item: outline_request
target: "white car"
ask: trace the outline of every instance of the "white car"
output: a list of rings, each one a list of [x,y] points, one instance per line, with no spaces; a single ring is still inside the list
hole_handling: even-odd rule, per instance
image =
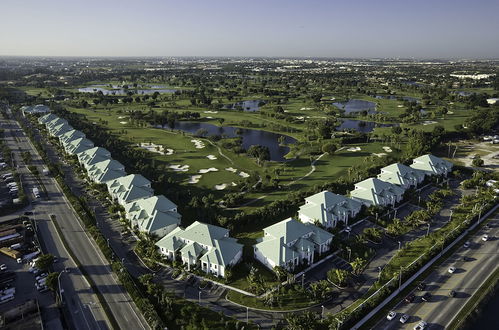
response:
[[[463,248],[468,248],[470,246],[470,242],[468,241],[466,242],[465,242],[463,246],[465,247]]]
[[[406,323],[409,318],[409,315],[405,314],[403,314],[400,319],[399,321],[402,323]]]
[[[427,324],[425,321],[420,321],[414,328],[414,330],[422,330],[426,328]]]
[[[456,268],[452,266],[453,267],[449,267],[448,271],[451,275],[452,274],[455,272]]]
[[[483,241],[487,241],[489,237],[486,233],[485,235],[483,235],[482,239]]]
[[[386,316],[387,320],[392,320],[396,317],[397,313],[394,311],[390,311],[387,316],[387,318]]]
[[[3,270],[1,271],[6,270],[7,270],[7,266],[5,264],[1,264],[3,265],[0,265],[0,270]]]

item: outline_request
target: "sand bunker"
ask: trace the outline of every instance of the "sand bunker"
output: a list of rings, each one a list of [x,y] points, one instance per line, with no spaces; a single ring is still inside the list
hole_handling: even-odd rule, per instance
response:
[[[120,124],[127,124],[127,122],[125,121],[120,121]]]
[[[435,121],[425,121],[421,124],[426,125],[437,124],[437,122]]]
[[[372,153],[372,155],[374,155],[378,157],[382,157],[388,155],[385,153]]]
[[[448,111],[447,114],[454,114],[454,112],[450,111]]]
[[[127,118],[127,116],[119,116],[118,119],[122,119]]]
[[[208,119],[213,119],[213,117],[209,116],[205,117]]]
[[[151,152],[160,153],[158,154],[165,155],[171,155],[175,152],[174,151],[173,149],[166,149],[166,153],[164,148],[162,145],[158,145],[153,143],[140,143],[139,147],[147,150]]]
[[[217,172],[218,170],[217,168],[211,167],[212,168],[204,169],[200,169],[198,172],[202,174],[208,173],[211,172]]]
[[[296,119],[300,120],[304,120],[304,116],[296,116]]]
[[[206,157],[211,160],[215,160],[218,158],[214,155],[210,155],[212,154],[206,156]]]
[[[399,105],[396,107],[400,108],[403,108],[403,105]]]
[[[382,147],[384,151],[389,153],[393,151],[392,150],[390,147],[386,146]]]
[[[200,140],[194,139],[190,141],[193,142],[195,146],[195,148],[200,149],[205,148],[205,144]]]
[[[221,185],[216,185],[214,186],[216,190],[224,190],[227,186],[227,184],[219,184]]]
[[[361,151],[361,148],[359,147],[350,147],[352,148],[348,148],[347,151],[355,152],[360,151]]]
[[[234,182],[231,182],[232,187],[233,186],[237,186],[238,185]]]
[[[311,110],[314,108],[304,107],[303,107],[299,110],[303,110],[301,111],[306,110]]]
[[[239,177],[240,176],[244,178],[248,178],[250,175],[248,173],[240,171],[242,172],[239,173]]]
[[[193,184],[198,183],[202,176],[203,175],[192,175],[189,180],[188,183]]]
[[[170,165],[169,168],[170,168],[177,172],[187,172],[189,169],[189,165],[180,165],[176,164],[174,165]]]
[[[229,168],[225,168],[225,170],[231,172],[236,173],[237,171],[238,170],[231,167],[227,167]]]
[[[216,114],[219,112],[217,111],[204,111],[204,113]]]

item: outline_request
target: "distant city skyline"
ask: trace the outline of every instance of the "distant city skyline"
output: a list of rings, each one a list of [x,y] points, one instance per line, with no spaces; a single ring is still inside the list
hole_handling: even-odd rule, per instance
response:
[[[389,0],[371,1],[318,0],[302,1],[291,0],[243,1],[239,0],[189,1],[152,0],[134,1],[97,1],[28,0],[4,2],[1,6],[2,12],[0,42],[0,56],[95,56],[152,57],[175,56],[246,57],[313,57],[336,58],[451,58],[499,59],[499,0],[466,1],[462,0],[421,1],[411,2]]]

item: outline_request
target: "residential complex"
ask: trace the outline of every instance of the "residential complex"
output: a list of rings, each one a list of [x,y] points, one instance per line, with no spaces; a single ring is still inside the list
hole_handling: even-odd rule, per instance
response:
[[[218,276],[224,277],[227,268],[235,265],[242,259],[242,244],[237,243],[236,239],[229,237],[229,231],[224,228],[196,221],[185,229],[178,227],[156,243],[161,253],[167,258],[171,260],[179,259],[190,268],[192,266],[198,266],[202,271]]]
[[[347,225],[349,219],[354,217],[361,211],[362,203],[350,198],[327,191],[324,191],[305,198],[305,204],[301,206],[298,212],[298,218],[303,222],[308,222],[314,224],[318,223],[319,224],[326,228],[336,227],[338,221],[340,221]]]
[[[333,237],[332,234],[312,224],[305,224],[292,218],[289,218],[278,223],[263,229],[264,233],[263,238],[258,239],[258,243],[254,247],[254,254],[255,258],[272,271],[276,265],[292,271],[301,264],[312,265],[316,260],[316,256],[320,256],[330,250]]]

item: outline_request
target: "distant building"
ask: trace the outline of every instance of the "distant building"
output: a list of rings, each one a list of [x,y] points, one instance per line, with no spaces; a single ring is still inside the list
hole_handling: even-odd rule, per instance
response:
[[[153,190],[151,187],[151,182],[141,175],[139,174],[132,174],[110,181],[106,182],[107,187],[110,194],[119,204],[123,206],[126,204],[139,199],[144,198],[152,197],[154,194]]]
[[[446,176],[452,171],[453,163],[430,154],[428,154],[416,158],[413,160],[413,164],[410,165],[411,168],[417,169],[422,171],[428,175],[442,175]]]
[[[111,153],[107,149],[100,147],[93,147],[77,154],[78,159],[81,165],[87,170],[93,165],[100,162],[111,159]]]
[[[67,132],[60,136],[59,135],[59,140],[62,145],[64,148],[71,142],[79,138],[85,138],[86,136],[84,133],[78,130],[73,130]]]
[[[332,234],[312,224],[304,224],[297,220],[289,218],[278,223],[263,229],[264,233],[264,237],[257,240],[259,242],[254,245],[254,252],[255,258],[272,271],[276,266],[280,266],[292,272],[297,266],[305,263],[310,266],[316,261],[316,257],[330,250],[333,237]]]
[[[49,132],[50,135],[56,137],[62,136],[64,134],[70,131],[74,130],[74,129],[71,125],[67,124],[59,124],[51,129]]]
[[[59,118],[58,116],[52,113],[48,113],[48,114],[42,116],[38,118],[38,121],[40,124],[47,125],[45,124],[55,119]]]
[[[396,163],[382,168],[380,173],[377,177],[379,180],[398,185],[404,189],[407,189],[411,187],[416,187],[423,182],[425,177],[425,173],[421,170],[415,169],[400,163]]]
[[[21,110],[23,114],[23,116],[26,116],[26,114],[43,114],[50,113],[51,111],[49,107],[45,105],[37,104],[39,105],[31,106],[25,106],[21,107]]]
[[[348,219],[356,216],[360,212],[362,205],[361,203],[353,199],[327,191],[324,191],[305,198],[305,204],[299,207],[298,216],[301,221],[314,224],[316,221],[326,228],[336,227],[338,221],[342,221],[346,226],[348,223]]]
[[[194,265],[199,267],[204,272],[218,276],[225,277],[226,269],[238,263],[242,257],[242,244],[237,243],[236,239],[229,237],[229,231],[224,228],[196,221],[185,229],[178,227],[164,237],[156,243],[161,253],[167,258],[171,260],[179,259],[190,267]]]
[[[88,139],[84,138],[78,138],[71,141],[63,147],[68,154],[74,155],[78,154],[84,151],[95,147],[92,141]]]
[[[381,206],[394,205],[402,200],[404,192],[404,189],[394,184],[382,181],[376,178],[370,178],[355,184],[354,190],[350,192],[350,197],[362,203],[367,206]]]
[[[108,159],[103,161],[96,163],[90,166],[87,171],[88,177],[92,180],[97,183],[104,183],[108,181],[114,180],[121,177],[126,176],[125,168],[123,164],[113,159]]]
[[[125,207],[126,218],[131,221],[131,226],[138,229],[139,231],[157,235],[160,239],[175,229],[180,224],[181,216],[177,211],[177,205],[170,201],[169,199],[162,195],[159,195],[141,199],[125,204],[124,209]]]

